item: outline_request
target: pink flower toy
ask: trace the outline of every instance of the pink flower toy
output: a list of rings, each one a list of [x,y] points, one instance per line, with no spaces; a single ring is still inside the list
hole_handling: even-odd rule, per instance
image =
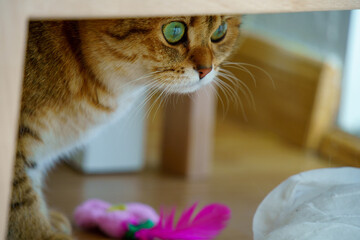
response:
[[[167,240],[209,240],[215,238],[225,227],[231,216],[231,212],[228,207],[220,204],[211,204],[206,206],[202,209],[193,217],[197,204],[184,211],[176,224],[174,224],[175,212],[174,208],[168,215],[161,211],[160,216],[150,206],[139,203],[131,203],[113,206],[106,202],[96,199],[91,199],[79,206],[75,211],[75,221],[78,226],[85,229],[98,228],[109,236],[120,239],[131,240],[152,240],[156,239]]]

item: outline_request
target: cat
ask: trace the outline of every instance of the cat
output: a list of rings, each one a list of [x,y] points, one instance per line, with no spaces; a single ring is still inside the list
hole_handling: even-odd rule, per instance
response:
[[[26,58],[17,147],[9,217],[8,240],[64,240],[71,239],[71,226],[68,220],[60,213],[47,209],[41,190],[44,173],[56,160],[59,155],[70,151],[84,142],[97,131],[99,127],[108,123],[112,119],[121,117],[131,108],[141,94],[149,89],[156,89],[170,93],[185,93],[192,92],[212,82],[219,70],[220,65],[236,46],[241,18],[237,16],[200,16],[192,17],[133,18],[114,20],[50,21],[30,21]]]

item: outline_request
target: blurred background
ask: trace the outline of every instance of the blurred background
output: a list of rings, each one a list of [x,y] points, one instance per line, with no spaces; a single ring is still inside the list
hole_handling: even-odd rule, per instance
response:
[[[209,135],[212,139],[205,150],[211,152],[207,158],[209,170],[203,175],[202,165],[194,165],[193,172],[201,171],[201,177],[189,177],[185,174],[171,174],[163,169],[164,122],[167,108],[177,109],[183,100],[165,102],[154,97],[146,109],[137,108],[124,119],[110,127],[84,149],[74,155],[68,165],[61,165],[49,175],[49,183],[46,191],[50,205],[61,210],[71,217],[74,207],[89,198],[100,198],[114,203],[140,200],[157,208],[161,206],[177,206],[181,208],[198,201],[201,205],[213,202],[221,202],[229,205],[233,211],[233,219],[229,227],[218,239],[252,239],[252,217],[258,205],[267,194],[280,183],[290,176],[309,169],[360,165],[360,71],[358,66],[360,55],[360,11],[344,11],[251,15],[243,16],[242,37],[237,49],[224,67],[228,74],[217,85],[217,94],[209,90],[208,94],[217,98],[212,117],[215,121]],[[75,232],[79,239],[107,239],[99,233],[86,233],[76,228]]]

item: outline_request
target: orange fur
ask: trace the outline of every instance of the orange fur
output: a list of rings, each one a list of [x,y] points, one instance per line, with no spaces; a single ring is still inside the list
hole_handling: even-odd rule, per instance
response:
[[[85,140],[88,134],[98,126],[106,123],[114,114],[124,114],[142,91],[152,88],[168,92],[188,92],[193,91],[212,81],[221,63],[230,53],[238,39],[240,17],[204,16],[200,17],[184,17],[106,20],[30,22],[29,33],[19,128],[18,141],[12,193],[8,240],[71,239],[69,225],[64,217],[53,212],[48,212],[41,193],[42,172],[60,154],[69,150]],[[161,26],[172,21],[180,21],[186,24],[186,39],[179,44],[171,45],[165,41]],[[211,42],[210,37],[224,19],[228,24],[228,30],[224,39],[216,43]],[[198,77],[197,70],[204,66],[213,68],[212,74],[202,80]]]

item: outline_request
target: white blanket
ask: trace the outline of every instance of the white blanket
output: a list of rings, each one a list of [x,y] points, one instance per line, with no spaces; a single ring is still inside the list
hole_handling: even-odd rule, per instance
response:
[[[276,188],[265,198],[256,211],[253,222],[253,226],[254,240],[360,240],[360,168],[341,168],[319,169],[301,173],[291,177],[282,183]]]

